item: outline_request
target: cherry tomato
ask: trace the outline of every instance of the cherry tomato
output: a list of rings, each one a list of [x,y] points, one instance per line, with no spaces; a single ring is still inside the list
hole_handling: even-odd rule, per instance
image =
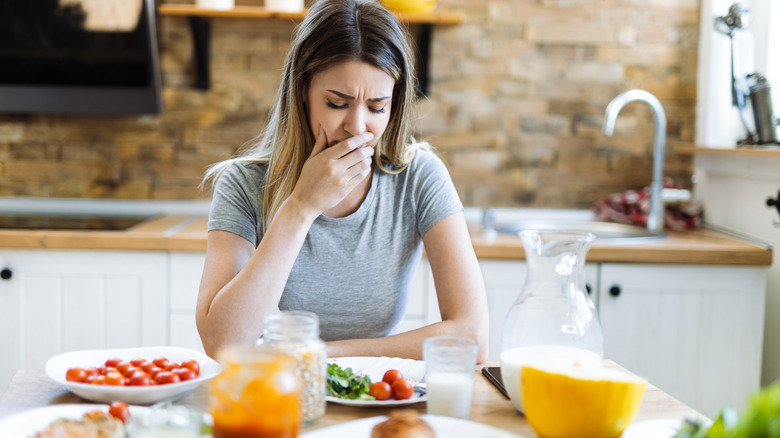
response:
[[[117,371],[118,372],[114,372],[108,373],[105,377],[105,384],[110,385],[123,386],[125,383],[125,377]]]
[[[156,366],[154,366],[148,373],[153,380],[159,372],[165,371],[163,369]]]
[[[131,366],[123,373],[122,374],[126,377],[128,378],[132,376],[135,372],[139,371],[145,373],[141,368],[133,366]]]
[[[118,370],[116,368],[112,367],[105,367],[104,369],[100,370],[100,374],[105,376],[106,375],[112,372],[118,372]]]
[[[118,364],[122,362],[122,360],[118,358],[110,358],[104,363],[105,367],[110,367],[115,368]]]
[[[174,362],[169,362],[164,368],[165,371],[173,371],[176,369],[180,368],[182,366],[178,363]]]
[[[129,362],[121,361],[123,362],[121,362],[115,366],[116,370],[123,375],[127,372],[127,370],[133,365]]]
[[[147,374],[141,370],[134,373],[129,379],[128,384],[131,386],[150,386],[152,383],[152,378]]]
[[[182,363],[182,367],[187,368],[195,372],[195,375],[198,376],[200,372],[200,367],[199,363],[195,360],[190,360]]]
[[[164,369],[169,363],[169,361],[167,358],[161,357],[153,360],[153,363],[157,366]]]
[[[373,396],[377,400],[388,400],[391,395],[391,386],[385,382],[376,382],[371,385],[369,389],[369,395]]]
[[[126,403],[119,401],[115,401],[110,404],[108,413],[115,418],[120,420],[125,424],[130,417],[130,411],[128,406]]]
[[[99,374],[98,368],[94,367],[89,367],[91,368],[86,368],[85,371],[87,375],[87,378],[92,377],[90,376],[95,376]]]
[[[139,366],[139,367],[148,374],[156,366],[153,362],[147,361],[146,361]]]
[[[414,391],[413,387],[410,383],[403,379],[395,381],[391,386],[392,395],[394,399],[398,400],[402,400],[409,399],[412,395]]]
[[[90,383],[94,385],[105,385],[106,383],[106,376],[102,375],[98,375],[93,378]]]
[[[184,381],[193,379],[197,377],[197,376],[194,371],[188,368],[182,368],[184,367],[171,371],[175,374],[179,376],[180,380],[180,381]]]
[[[396,380],[405,378],[404,377],[403,375],[400,371],[393,369],[387,371],[384,375],[382,380],[390,385],[392,385]]]
[[[181,382],[179,376],[169,371],[161,371],[155,376],[154,381],[158,384],[168,384]]]
[[[136,367],[140,367],[144,362],[147,362],[146,359],[142,358],[136,358],[129,361],[132,365]]]
[[[66,373],[66,380],[72,382],[84,383],[87,379],[87,373],[84,369],[80,368],[69,368]]]

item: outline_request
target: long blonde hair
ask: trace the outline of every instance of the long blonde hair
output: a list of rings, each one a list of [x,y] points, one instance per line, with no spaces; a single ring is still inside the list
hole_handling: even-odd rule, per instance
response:
[[[227,167],[238,161],[267,164],[261,207],[261,221],[265,230],[283,202],[290,196],[316,140],[310,129],[304,101],[305,90],[314,75],[338,63],[350,60],[362,61],[382,70],[395,80],[390,117],[387,128],[376,146],[375,167],[385,172],[396,173],[403,171],[412,159],[415,152],[422,144],[410,142],[409,122],[416,85],[416,80],[406,32],[392,13],[376,2],[368,0],[318,0],[294,33],[291,49],[286,58],[281,84],[270,112],[266,129],[241,155],[212,165],[206,172],[204,182],[214,184]]]

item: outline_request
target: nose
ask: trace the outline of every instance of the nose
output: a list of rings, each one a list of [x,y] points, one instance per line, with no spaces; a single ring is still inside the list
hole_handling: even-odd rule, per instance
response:
[[[360,108],[355,108],[348,111],[343,122],[343,128],[345,132],[352,136],[364,133],[366,130],[365,115]]]

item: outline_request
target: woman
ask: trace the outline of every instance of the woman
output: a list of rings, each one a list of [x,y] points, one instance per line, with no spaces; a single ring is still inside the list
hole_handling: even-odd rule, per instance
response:
[[[255,145],[241,156],[212,166],[205,180],[216,180],[210,216],[206,258],[195,317],[206,352],[212,356],[222,346],[234,343],[254,343],[260,335],[263,315],[282,310],[307,310],[318,314],[329,356],[394,356],[420,359],[422,341],[429,336],[454,335],[475,339],[479,344],[479,362],[487,357],[487,307],[483,281],[465,223],[463,209],[445,166],[424,144],[408,144],[410,107],[414,94],[414,73],[404,32],[394,16],[377,3],[364,0],[318,0],[296,31],[284,68],[282,80],[266,129]],[[407,333],[394,333],[406,309],[410,287],[424,247],[432,269],[442,321]]]

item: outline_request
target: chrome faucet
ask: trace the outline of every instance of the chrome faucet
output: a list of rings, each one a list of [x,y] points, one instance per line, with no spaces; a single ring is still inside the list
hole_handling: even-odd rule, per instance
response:
[[[639,89],[633,89],[620,94],[611,101],[606,109],[606,115],[603,126],[603,132],[608,136],[612,136],[617,116],[621,109],[627,104],[633,101],[641,101],[646,103],[651,107],[655,124],[653,150],[653,175],[650,190],[650,207],[647,220],[647,228],[651,233],[662,234],[664,229],[664,216],[663,187],[662,183],[665,152],[666,118],[664,110],[659,100],[649,92]]]

